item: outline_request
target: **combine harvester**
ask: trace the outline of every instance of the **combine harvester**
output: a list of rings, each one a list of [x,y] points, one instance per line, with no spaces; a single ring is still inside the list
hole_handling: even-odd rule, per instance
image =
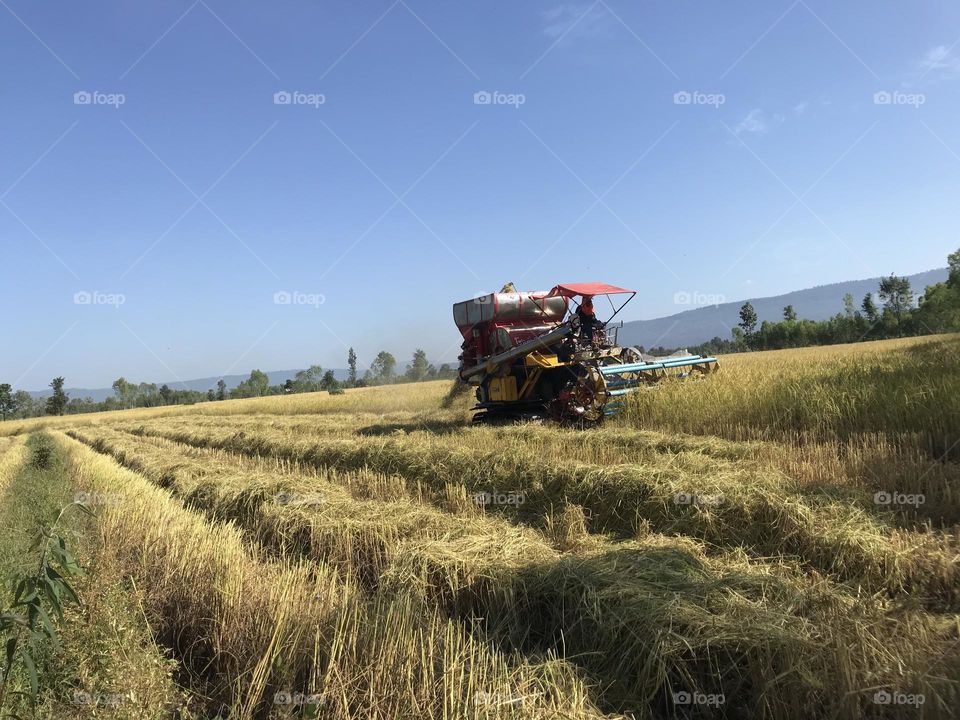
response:
[[[637,292],[601,283],[559,284],[548,292],[515,292],[510,284],[501,291],[454,304],[453,317],[464,339],[459,369],[460,379],[476,387],[475,422],[548,418],[564,425],[583,427],[595,425],[622,408],[625,395],[668,379],[710,374],[719,368],[716,358],[682,353],[667,357],[646,356],[637,349],[620,347],[617,342],[619,326],[609,324]],[[597,321],[592,299],[606,296],[613,312],[605,322]],[[613,296],[630,295],[616,308]]]

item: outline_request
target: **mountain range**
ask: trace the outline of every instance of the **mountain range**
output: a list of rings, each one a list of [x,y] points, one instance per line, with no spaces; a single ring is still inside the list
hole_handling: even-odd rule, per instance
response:
[[[759,322],[783,320],[783,307],[791,304],[800,319],[824,320],[844,311],[843,298],[848,293],[853,296],[858,310],[866,293],[877,293],[880,277],[829,284],[770,297],[745,299],[734,302],[725,302],[698,307],[668,316],[655,319],[625,322],[619,333],[619,345],[626,346],[680,348],[699,344],[717,337],[730,340],[732,330],[739,322],[739,310],[747,300],[754,306]],[[916,297],[920,296],[928,285],[945,281],[948,275],[947,267],[907,276]],[[677,303],[694,303],[702,299],[699,293],[677,293]]]

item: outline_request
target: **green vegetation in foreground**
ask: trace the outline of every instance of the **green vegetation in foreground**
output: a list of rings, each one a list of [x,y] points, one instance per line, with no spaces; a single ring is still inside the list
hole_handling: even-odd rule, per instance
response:
[[[65,512],[58,527],[68,549],[84,564],[90,563],[88,576],[70,581],[80,597],[82,606],[72,608],[64,598],[64,620],[51,619],[59,640],[39,643],[32,654],[36,666],[38,691],[36,708],[30,708],[31,676],[21,661],[14,662],[4,705],[0,710],[2,717],[74,718],[115,717],[159,718],[170,717],[173,706],[181,704],[171,676],[173,667],[156,648],[133,593],[117,584],[109,585],[107,578],[117,577],[96,562],[97,536],[94,520],[83,512]],[[12,585],[18,578],[36,572],[40,549],[31,549],[40,527],[51,527],[63,508],[73,503],[74,494],[61,453],[46,435],[38,434],[28,439],[26,459],[18,471],[12,472],[6,486],[0,485],[0,525],[6,530],[0,542],[0,578],[3,588],[0,603],[4,609],[13,605]]]

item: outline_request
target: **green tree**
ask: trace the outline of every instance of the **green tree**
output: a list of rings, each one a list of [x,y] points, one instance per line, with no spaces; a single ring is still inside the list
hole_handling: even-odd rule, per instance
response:
[[[442,363],[437,371],[437,375],[439,379],[451,379],[457,376],[456,370],[447,363]]]
[[[327,391],[336,390],[339,386],[339,382],[337,381],[333,370],[327,370],[323,375],[320,384],[320,388]]]
[[[131,408],[134,404],[135,388],[122,376],[113,382],[112,388],[122,408]]]
[[[910,310],[914,303],[914,297],[908,278],[891,275],[881,279],[879,286],[879,297],[884,303],[885,309],[891,312],[896,318],[900,322],[905,311]]]
[[[758,319],[756,312],[751,303],[747,301],[740,309],[739,313],[740,321],[737,326],[742,329],[745,340],[748,346],[752,348],[754,346],[756,330]]]
[[[135,389],[134,405],[141,407],[153,407],[162,404],[162,399],[159,394],[156,384],[152,383],[139,383]]]
[[[208,389],[206,397],[207,401],[213,401],[217,398],[216,397],[215,391],[211,388],[212,389]]]
[[[845,317],[852,319],[856,315],[855,300],[851,293],[846,293],[843,298]]]
[[[356,386],[357,382],[357,356],[353,348],[350,346],[348,353],[348,377],[347,382],[350,387]]]
[[[173,392],[166,383],[160,386],[158,393],[161,398],[164,405],[168,405],[172,404],[173,396]]]
[[[223,379],[219,379],[217,384],[216,399],[221,401],[227,399],[227,389],[225,381]]]
[[[797,315],[795,310],[792,305],[788,305],[783,308],[783,317],[785,321],[797,321]]]
[[[99,410],[100,404],[95,402],[90,396],[82,398],[73,398],[69,400],[65,409],[65,414],[77,414],[95,412]]]
[[[738,351],[742,350],[746,347],[746,343],[743,329],[738,326],[731,329],[732,339],[732,351]]]
[[[321,386],[324,371],[320,365],[311,365],[308,369],[304,370],[298,371],[293,379],[292,386],[293,392],[316,392],[322,389]]]
[[[69,401],[68,395],[64,390],[65,379],[62,377],[56,377],[51,381],[50,386],[53,390],[53,394],[46,400],[46,414],[53,415],[62,416]]]
[[[0,419],[5,420],[15,412],[16,407],[11,384],[4,383],[0,385]]]
[[[267,395],[270,391],[269,380],[268,376],[260,370],[255,369],[251,371],[249,378],[243,381],[233,390],[229,393],[231,398],[240,398],[259,397]]]
[[[405,374],[408,380],[416,382],[426,379],[428,373],[429,365],[425,351],[421,349],[415,350],[411,364]]]
[[[867,319],[871,324],[875,324],[879,318],[879,311],[873,299],[872,293],[867,293],[862,302],[861,306]]]
[[[930,332],[945,332],[960,329],[960,293],[945,283],[937,283],[927,287],[920,299],[920,306],[917,313],[917,318],[921,329]]]
[[[18,418],[23,418],[31,417],[36,414],[35,407],[35,402],[30,393],[24,390],[19,390],[14,393],[13,397],[13,401],[15,409],[14,411]]]
[[[256,397],[267,395],[269,387],[269,378],[265,373],[257,369],[251,371],[251,373],[248,382],[253,393]]]
[[[958,250],[948,256],[948,264],[949,272],[947,284],[955,288],[960,288],[960,248]]]
[[[388,384],[394,382],[395,378],[396,359],[393,355],[386,351],[380,351],[371,364],[367,374],[370,384]]]

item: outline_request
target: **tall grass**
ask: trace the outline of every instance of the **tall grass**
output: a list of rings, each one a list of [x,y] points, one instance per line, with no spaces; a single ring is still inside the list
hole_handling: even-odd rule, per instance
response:
[[[919,447],[932,456],[960,458],[960,358],[960,335],[745,354],[722,358],[722,372],[697,382],[667,384],[631,396],[626,422],[635,426],[744,440],[758,439],[843,441],[867,433],[882,433],[897,443]]]

